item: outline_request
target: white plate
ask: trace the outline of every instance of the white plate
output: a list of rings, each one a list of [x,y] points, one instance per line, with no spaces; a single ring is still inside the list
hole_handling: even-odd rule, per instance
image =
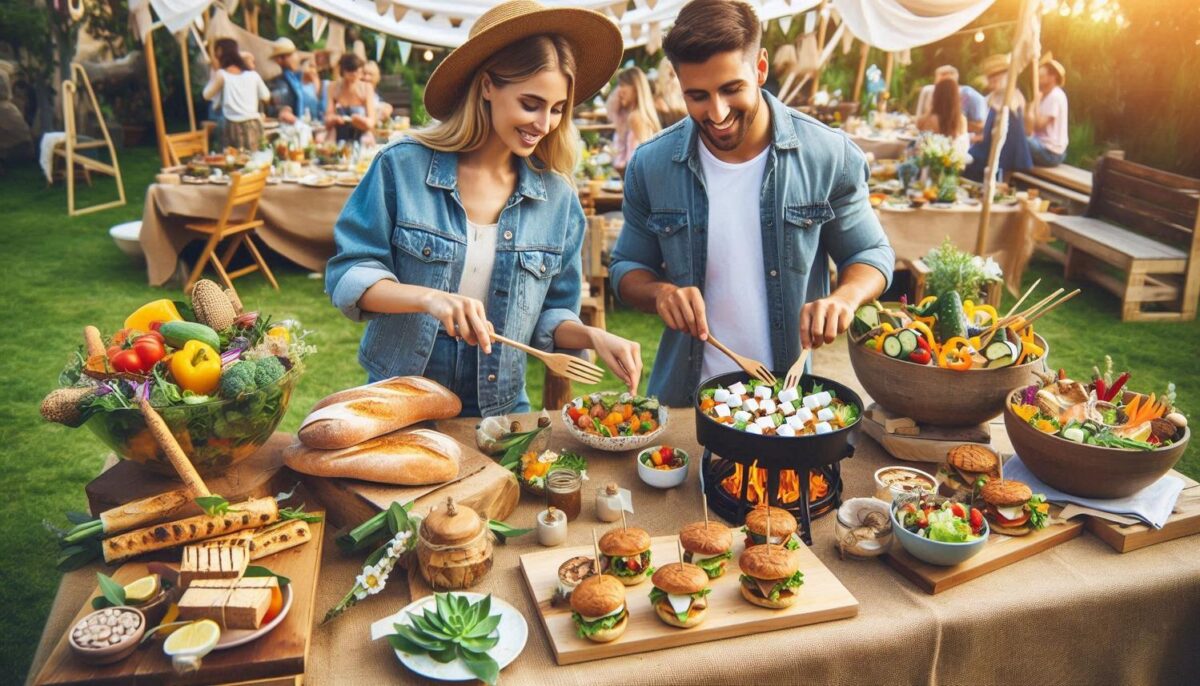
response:
[[[502,670],[518,657],[525,646],[528,636],[528,625],[522,614],[507,602],[493,595],[491,602],[492,613],[500,612],[501,618],[498,626],[499,642],[489,653]],[[428,678],[445,681],[467,681],[477,679],[459,659],[441,664],[428,655],[415,655],[395,650],[398,659],[414,673]],[[379,620],[371,625],[371,640],[379,640],[394,632],[393,624],[409,624],[409,612],[423,612],[426,606],[436,603],[434,596],[427,596],[410,604],[395,614]],[[456,592],[456,595],[463,595],[473,603],[484,599],[484,594],[469,592]]]
[[[260,638],[274,629],[286,618],[292,606],[294,597],[290,583],[283,590],[283,606],[279,614],[268,623],[263,625],[257,629],[249,629],[223,630],[214,650],[221,650],[240,646]]]

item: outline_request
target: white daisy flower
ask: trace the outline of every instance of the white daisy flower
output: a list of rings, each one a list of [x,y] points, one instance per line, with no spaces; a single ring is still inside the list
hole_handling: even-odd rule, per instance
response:
[[[385,587],[386,583],[386,574],[377,566],[368,566],[363,568],[362,574],[359,575],[356,580],[358,585],[366,590],[366,595],[372,595],[377,593]]]

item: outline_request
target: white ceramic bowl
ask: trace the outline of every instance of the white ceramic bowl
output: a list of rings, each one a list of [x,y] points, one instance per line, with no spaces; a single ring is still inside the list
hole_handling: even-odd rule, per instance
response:
[[[132,259],[139,262],[144,260],[144,253],[140,241],[140,233],[142,226],[142,220],[137,220],[119,224],[110,228],[109,233],[120,250]]]
[[[683,456],[685,462],[684,466],[668,470],[656,469],[643,463],[641,456],[662,448],[662,445],[655,445],[639,451],[635,457],[638,474],[643,482],[655,488],[666,489],[677,487],[685,482],[690,471],[692,460],[690,455],[686,451],[676,448],[672,448],[676,453]]]
[[[867,558],[879,556],[888,550],[894,538],[894,528],[891,521],[890,503],[874,498],[853,498],[842,504],[837,513],[836,526],[836,538],[838,547],[844,554],[857,558]],[[858,540],[852,532],[863,526],[862,517],[871,512],[878,512],[887,523],[885,531],[881,531],[869,540]]]
[[[911,492],[898,485],[887,486],[881,480],[881,474],[892,470],[904,472],[927,479],[930,486],[927,492],[935,494],[938,484],[937,478],[924,471],[912,467],[893,465],[878,469],[874,474],[874,482],[876,487],[875,498],[890,504],[896,497]]]
[[[665,431],[668,415],[668,408],[660,405],[658,412],[658,428],[647,434],[628,436],[605,437],[583,431],[572,422],[567,412],[568,408],[574,404],[574,399],[562,408],[560,417],[570,434],[589,447],[608,452],[623,452],[641,449],[649,445]]]

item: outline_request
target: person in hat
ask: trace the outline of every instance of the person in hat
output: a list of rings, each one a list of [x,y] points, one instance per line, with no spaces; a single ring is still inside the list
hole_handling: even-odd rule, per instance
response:
[[[358,357],[372,381],[396,375],[423,375],[445,385],[462,399],[464,415],[489,416],[530,409],[525,387],[525,353],[492,340],[493,331],[539,349],[594,350],[634,393],[642,371],[638,344],[580,322],[584,215],[572,179],[580,139],[569,116],[574,103],[590,99],[615,73],[624,48],[618,27],[602,14],[575,8],[548,8],[532,0],[511,0],[486,11],[473,25],[468,39],[438,66],[425,86],[424,105],[437,122],[381,150],[334,225],[336,251],[326,267],[326,288],[334,304],[353,320],[368,320]]]
[[[280,67],[281,73],[268,84],[271,97],[267,112],[271,116],[275,117],[285,124],[293,124],[307,114],[313,118],[320,119],[320,114],[309,110],[305,105],[303,77],[300,67],[301,57],[293,41],[286,37],[280,37],[273,42],[270,58]]]
[[[843,134],[789,108],[762,87],[768,77],[768,54],[761,46],[762,28],[754,11],[747,3],[724,0],[695,0],[682,8],[663,45],[675,68],[689,116],[638,147],[626,169],[623,201],[624,225],[613,253],[609,277],[620,300],[638,309],[659,315],[666,325],[647,390],[669,406],[688,406],[702,379],[738,368],[705,340],[711,335],[738,352],[762,361],[782,376],[802,350],[834,341],[849,325],[858,306],[881,295],[892,275],[896,257],[868,200],[869,167],[863,153]],[[831,292],[827,263],[831,257],[838,267],[838,287]]]
[[[1005,53],[986,57],[981,66],[987,85],[987,98],[989,109],[982,137],[971,146],[968,152],[972,159],[963,172],[964,177],[981,183],[985,175],[991,149],[996,119],[1004,107],[1008,80],[1009,57]],[[1008,130],[999,153],[997,164],[997,174],[1000,179],[1006,180],[1015,172],[1030,169],[1033,165],[1028,141],[1024,135],[1023,121],[1024,117],[1025,100],[1019,89],[1014,89],[1008,104]]]
[[[1028,141],[1034,165],[1048,167],[1060,165],[1065,158],[1069,138],[1068,129],[1068,99],[1062,87],[1065,83],[1066,72],[1063,65],[1047,52],[1042,59],[1039,71],[1039,98],[1029,112],[1026,123],[1029,134]]]

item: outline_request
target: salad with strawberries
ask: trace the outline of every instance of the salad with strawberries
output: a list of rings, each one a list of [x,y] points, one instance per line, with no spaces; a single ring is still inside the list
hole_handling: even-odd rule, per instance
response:
[[[906,502],[897,506],[895,510],[895,518],[905,529],[922,537],[935,541],[951,543],[962,543],[975,541],[984,535],[984,516],[981,510],[958,502],[948,501],[938,504],[926,496]]]

